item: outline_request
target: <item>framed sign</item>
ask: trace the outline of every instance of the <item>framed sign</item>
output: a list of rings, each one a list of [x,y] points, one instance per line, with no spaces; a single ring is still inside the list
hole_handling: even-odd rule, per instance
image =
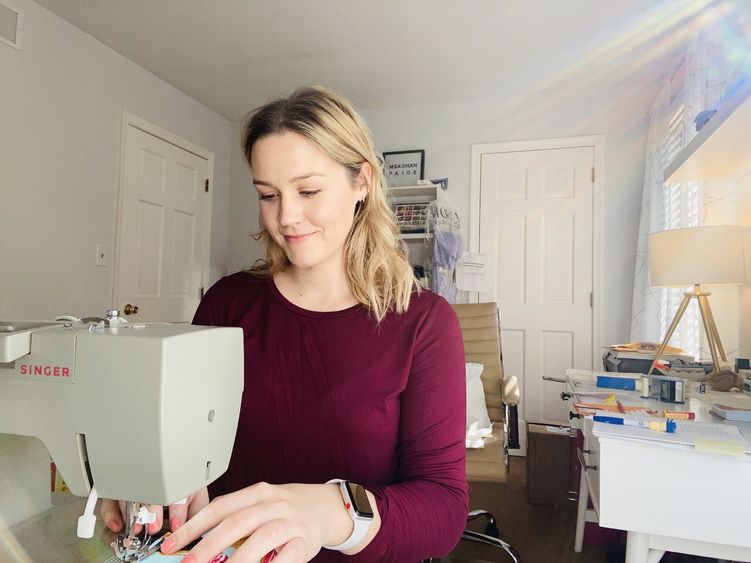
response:
[[[385,152],[383,154],[384,163],[383,168],[384,175],[388,186],[406,186],[415,185],[418,180],[424,179],[425,149],[412,150]]]

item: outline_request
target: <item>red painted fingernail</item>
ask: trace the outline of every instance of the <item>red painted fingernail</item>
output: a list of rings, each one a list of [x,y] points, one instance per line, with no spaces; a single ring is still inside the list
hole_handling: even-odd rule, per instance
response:
[[[189,554],[182,559],[181,558],[181,563],[197,563],[195,557],[191,554]]]
[[[150,534],[154,534],[159,531],[160,527],[156,521],[147,525],[148,533]]]
[[[168,538],[164,540],[160,549],[164,552],[171,551],[174,546],[176,542],[175,538],[173,537],[168,537]]]
[[[173,532],[177,530],[182,524],[182,523],[181,519],[177,517],[173,517],[170,521],[170,528]]]
[[[142,529],[142,525],[140,524],[135,524],[133,528],[133,532],[134,534],[138,534],[140,533]]]
[[[107,523],[107,527],[113,532],[117,532],[121,529],[122,525],[117,519],[113,518],[114,519],[110,519]]]

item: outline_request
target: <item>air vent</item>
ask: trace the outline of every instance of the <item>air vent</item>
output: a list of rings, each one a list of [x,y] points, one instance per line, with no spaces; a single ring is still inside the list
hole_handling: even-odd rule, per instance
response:
[[[21,34],[23,27],[23,13],[19,10],[11,6],[4,2],[0,1],[0,42],[7,44],[18,49],[21,49]]]

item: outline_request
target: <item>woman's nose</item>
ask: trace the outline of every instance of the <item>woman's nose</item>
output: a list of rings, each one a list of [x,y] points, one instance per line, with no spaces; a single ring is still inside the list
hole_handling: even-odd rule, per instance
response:
[[[296,201],[294,197],[281,197],[278,212],[278,218],[280,225],[284,226],[294,224],[300,220],[301,212],[301,207],[300,202]]]

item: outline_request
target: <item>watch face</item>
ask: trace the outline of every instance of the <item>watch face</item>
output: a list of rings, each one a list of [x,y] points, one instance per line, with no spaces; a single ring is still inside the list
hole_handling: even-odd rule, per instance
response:
[[[356,515],[367,518],[373,518],[374,513],[366,493],[365,488],[360,485],[349,482],[345,482],[349,495],[352,500],[354,510]]]

